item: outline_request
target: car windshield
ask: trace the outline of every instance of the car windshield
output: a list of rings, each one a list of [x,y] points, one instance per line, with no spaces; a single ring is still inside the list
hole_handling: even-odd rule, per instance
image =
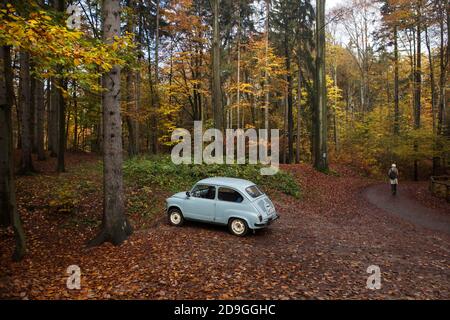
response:
[[[248,194],[253,198],[256,198],[264,194],[263,193],[256,185],[254,185],[249,187],[248,187],[245,189]]]

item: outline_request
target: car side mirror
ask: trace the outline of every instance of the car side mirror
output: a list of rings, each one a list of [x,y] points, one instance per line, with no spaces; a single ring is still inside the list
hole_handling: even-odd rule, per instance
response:
[[[186,191],[186,196],[189,197],[190,197],[190,192],[188,191]]]

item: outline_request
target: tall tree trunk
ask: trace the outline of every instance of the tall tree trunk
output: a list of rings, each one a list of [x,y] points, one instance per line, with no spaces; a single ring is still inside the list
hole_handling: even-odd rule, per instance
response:
[[[288,150],[287,152],[288,146],[287,148],[288,140],[288,89],[286,89],[283,106],[283,115],[284,119],[283,126],[283,156],[282,161],[283,163],[287,163],[287,157]]]
[[[57,84],[61,87],[58,91],[58,96],[59,96],[58,100],[59,106],[58,104],[59,109],[58,114],[58,141],[57,164],[57,172],[65,172],[65,157],[66,137],[65,133],[66,129],[65,122],[66,121],[65,116],[66,102],[62,90],[67,89],[67,85],[65,79],[60,79]],[[60,68],[61,72],[62,74],[62,68]]]
[[[445,67],[446,63],[445,62],[445,52],[448,52],[449,45],[445,46],[444,35],[444,15],[442,5],[439,1],[440,21],[440,52],[439,50],[440,58],[440,66],[439,89],[439,98],[438,113],[438,117],[437,130],[438,134],[443,134],[443,116],[444,112],[445,90],[446,69]]]
[[[127,67],[126,74],[126,109],[128,114],[125,117],[128,129],[128,155],[133,156],[137,155],[137,146],[136,123],[134,117],[130,116],[130,112],[135,117],[135,100],[134,81],[136,78],[132,69]],[[130,34],[134,34],[135,32],[134,13],[135,15],[135,4],[134,0],[128,0],[127,5],[129,9],[127,25],[127,30]],[[137,82],[136,85],[140,85]]]
[[[30,129],[31,129],[31,114],[30,110],[31,104],[30,79],[30,67],[29,60],[30,62],[29,54],[24,51],[20,51],[20,99],[22,124],[21,126],[22,148],[22,152],[20,168],[19,172],[22,174],[28,174],[35,170],[33,169],[31,153],[32,151],[32,145]]]
[[[45,160],[44,141],[44,123],[45,111],[44,88],[44,81],[41,79],[36,79],[35,90],[35,95],[36,117],[36,139],[37,157],[39,161]]]
[[[316,0],[317,9],[316,30],[316,67],[315,84],[317,96],[315,104],[313,125],[314,131],[314,167],[319,170],[324,171],[328,170],[327,134],[327,113],[326,90],[325,67],[325,0]]]
[[[421,110],[421,21],[420,23],[421,15],[421,9],[419,3],[417,11],[418,15],[417,20],[417,34],[416,32],[417,39],[416,43],[417,47],[416,56],[416,67],[414,81],[415,85],[414,96],[414,129],[419,129],[421,124],[420,122]],[[416,182],[419,178],[418,167],[418,161],[416,158],[414,161],[414,179]],[[417,152],[419,147],[417,141],[414,141],[414,151]]]
[[[73,97],[72,95],[74,110],[74,123],[73,142],[73,148],[74,150],[78,150],[79,145],[78,136],[79,132],[78,127],[78,116],[79,118],[78,111],[77,91],[77,84],[75,80],[73,82]]]
[[[224,125],[223,119],[222,96],[221,88],[220,69],[220,41],[219,18],[219,4],[220,0],[212,0],[213,22],[213,30],[212,53],[212,65],[213,83],[212,87],[213,107],[213,111],[214,125],[216,129],[223,131]]]
[[[155,72],[154,77],[155,75],[154,99],[154,104],[155,112],[153,117],[152,122],[154,133],[152,136],[153,140],[152,142],[154,154],[157,154],[159,150],[158,139],[158,112],[160,104],[159,91],[159,56],[160,28],[160,1],[158,0],[156,2],[156,19],[155,23],[156,27],[155,34]]]
[[[35,76],[30,75],[30,127],[30,131],[31,149],[33,154],[37,154],[37,146],[36,135],[37,127],[36,129],[37,124],[37,120],[36,99],[35,101],[36,94],[35,89],[36,91],[36,80]],[[34,68],[33,65],[34,67],[33,59],[30,59],[30,69]]]
[[[50,88],[49,97],[50,95],[48,114],[48,148],[51,157],[56,157],[58,148],[58,141],[57,137],[58,137],[57,131],[59,119],[58,118],[58,112],[59,100],[58,89],[56,85],[56,80],[54,76],[50,80]]]
[[[57,141],[58,141],[57,164],[57,172],[65,172],[65,150],[66,146],[65,123],[65,117],[66,101],[62,91],[67,89],[67,83],[66,79],[57,79],[57,86],[59,87],[57,92],[58,98],[58,136]],[[57,0],[55,2],[57,10],[61,13],[65,13],[65,0]],[[63,71],[63,66],[57,66],[58,74],[62,75]]]
[[[436,122],[436,105],[435,80],[432,54],[429,36],[428,33],[428,28],[429,27],[425,26],[425,37],[428,54],[429,73],[430,81],[431,106],[432,112],[432,119],[433,135],[435,138],[437,133]],[[434,153],[432,160],[432,175],[438,175],[440,171],[440,157],[436,155],[436,147],[434,143],[433,148]]]
[[[264,117],[264,121],[265,123],[264,128],[268,130],[269,128],[269,100],[270,96],[269,89],[269,78],[268,80],[269,75],[267,71],[268,64],[269,38],[269,22],[270,4],[270,0],[266,0],[265,2],[266,8],[265,31],[266,40],[265,49],[265,66],[266,64],[265,77],[264,85],[265,91],[265,102]]]
[[[287,163],[291,163],[293,159],[293,107],[292,90],[293,84],[291,70],[291,61],[289,44],[288,33],[289,32],[287,23],[286,22],[284,33],[284,38],[285,60],[287,76],[287,85],[288,83],[287,92],[287,109],[288,133],[287,131],[288,139],[288,152]]]
[[[241,115],[240,100],[241,94],[240,90],[241,62],[241,18],[240,5],[240,1],[238,0],[237,4],[238,6],[238,15],[237,20],[238,18],[237,40],[237,97],[236,101],[237,105],[237,128],[244,128],[244,110],[242,110],[242,125],[241,122]]]
[[[102,229],[98,235],[94,239],[90,241],[89,245],[98,245],[108,240],[115,245],[122,243],[132,233],[132,229],[125,214],[122,166],[123,161],[122,156],[122,135],[120,105],[120,66],[114,65],[111,70],[103,75],[102,80],[103,88],[107,89],[102,93],[103,121],[103,144],[104,148],[103,153],[103,177],[104,191],[103,212]],[[103,40],[108,44],[113,43],[115,37],[120,35],[120,0],[104,0],[102,6],[103,26]]]
[[[137,155],[137,145],[135,127],[135,122],[131,116],[128,113],[125,118],[128,129],[128,155],[131,157]],[[133,96],[133,81],[134,77],[131,70],[130,72],[128,69],[126,79],[126,107],[128,112],[135,113],[129,109],[134,105]]]
[[[241,52],[240,48],[241,44],[241,26],[240,7],[240,3],[238,0],[238,21],[237,42],[237,97],[236,101],[237,105],[237,124],[238,124],[237,128],[244,128],[244,127],[243,123],[241,126],[240,117],[240,76],[241,70],[240,66],[241,62]]]
[[[399,78],[398,55],[398,30],[397,26],[394,26],[394,133],[397,137],[398,136],[400,132],[400,127],[399,120],[400,122],[399,116],[400,118],[399,111]]]
[[[337,79],[337,67],[336,58],[335,56],[333,65],[334,87],[334,99],[333,120],[333,132],[335,149],[336,155],[339,151],[338,140],[337,118],[337,116],[336,118],[337,106],[337,92],[338,88]]]
[[[13,75],[11,65],[10,47],[6,46],[0,46],[0,226],[13,226],[15,241],[15,249],[12,258],[16,261],[21,260],[25,254],[26,249],[25,242],[25,236],[16,203],[14,173],[14,163],[12,139],[12,113],[11,111],[13,103],[13,85],[12,81]]]
[[[299,50],[298,59],[298,75],[297,96],[297,127],[296,148],[296,163],[300,163],[300,156],[301,136],[301,104],[302,88],[301,84],[302,78],[301,63],[301,59],[300,52]]]

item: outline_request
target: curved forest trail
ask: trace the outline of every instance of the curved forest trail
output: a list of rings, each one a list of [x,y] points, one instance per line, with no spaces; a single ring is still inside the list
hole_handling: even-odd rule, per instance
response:
[[[450,234],[450,213],[445,215],[433,209],[424,206],[420,203],[409,196],[408,193],[402,192],[401,185],[399,185],[399,192],[394,197],[390,192],[390,185],[386,184],[376,184],[369,187],[364,191],[365,198],[372,204],[390,214],[406,220],[414,225]]]

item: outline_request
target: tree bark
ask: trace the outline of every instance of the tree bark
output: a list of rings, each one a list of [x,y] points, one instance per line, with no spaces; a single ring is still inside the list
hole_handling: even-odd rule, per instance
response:
[[[287,163],[291,163],[293,159],[293,107],[292,90],[293,84],[291,70],[291,61],[289,43],[288,32],[289,32],[287,23],[286,22],[284,33],[285,62],[287,75],[287,85],[288,83],[287,92],[287,116],[288,126],[287,130],[288,142],[288,152]]]
[[[240,69],[241,61],[241,24],[240,5],[240,1],[238,1],[238,20],[237,41],[237,96],[236,100],[237,108],[237,128],[244,128],[244,124],[241,125],[240,106],[240,81],[241,67]]]
[[[30,74],[30,134],[31,146],[32,154],[36,154],[37,152],[37,143],[36,139],[37,129],[37,112],[36,108],[37,108],[35,97],[36,97],[36,78]],[[34,65],[33,59],[30,59],[30,69],[32,69]]]
[[[73,148],[74,150],[78,150],[78,143],[79,145],[78,139],[78,135],[79,131],[78,126],[78,110],[77,91],[77,84],[75,80],[73,82],[73,97],[72,95],[74,110],[74,123],[73,142]]]
[[[64,158],[65,152],[66,140],[65,129],[66,131],[65,123],[66,121],[65,116],[66,102],[62,92],[63,88],[67,90],[66,81],[62,79],[58,81],[60,87],[61,87],[58,91],[58,110],[59,108],[58,115],[58,141],[57,164],[57,172],[65,172],[65,156]],[[62,73],[62,68],[61,71]]]
[[[296,163],[300,163],[300,159],[301,131],[301,104],[302,88],[301,83],[302,79],[301,62],[300,53],[299,51],[298,62],[298,76],[297,97],[297,127],[296,148]]]
[[[397,26],[394,26],[394,32],[393,30],[394,36],[394,133],[397,137],[398,136],[400,132],[399,115],[399,78],[398,55],[398,30]]]
[[[325,67],[325,0],[316,0],[317,8],[316,31],[316,70],[315,83],[317,98],[315,102],[313,126],[314,130],[314,166],[317,170],[324,171],[328,170],[327,134],[327,113]]]
[[[154,108],[155,112],[152,120],[152,124],[154,132],[152,136],[153,140],[152,142],[153,148],[153,154],[157,154],[159,150],[158,141],[158,112],[160,103],[159,96],[159,56],[160,26],[159,28],[160,20],[160,2],[161,1],[157,0],[156,5],[156,19],[155,24],[156,28],[155,33],[155,73],[154,102]]]
[[[421,112],[421,21],[420,23],[421,15],[421,9],[419,3],[417,11],[418,16],[417,19],[417,30],[416,34],[417,38],[416,45],[417,45],[416,58],[416,66],[414,78],[415,87],[414,94],[414,129],[419,129],[421,124],[420,122]],[[414,161],[414,179],[416,182],[419,178],[418,169],[418,161],[416,158]],[[414,141],[414,151],[417,152],[419,147],[417,141]]]
[[[134,81],[136,78],[132,69],[127,67],[126,74],[126,109],[129,113],[131,112],[135,116],[135,100]],[[127,124],[128,130],[128,155],[132,157],[138,154],[137,147],[136,122],[131,115],[127,114],[125,118]],[[135,11],[134,13],[135,5],[134,0],[128,0],[127,5],[130,10],[127,23],[127,30],[130,34],[134,34],[135,30],[134,17]],[[136,85],[140,85],[137,82]]]
[[[268,62],[269,40],[269,22],[270,4],[270,0],[266,0],[265,2],[266,10],[265,31],[266,35],[265,56],[265,66],[266,64],[265,77],[264,85],[265,91],[265,101],[264,120],[264,124],[265,122],[264,128],[268,130],[269,128],[269,100],[270,96],[269,87],[269,81],[268,77],[269,77],[267,70],[268,66]]]
[[[44,123],[45,111],[44,88],[44,81],[41,79],[36,79],[35,90],[35,95],[36,117],[36,139],[37,157],[39,161],[45,160],[44,141]]]
[[[118,245],[128,238],[132,234],[132,229],[125,214],[122,166],[123,161],[122,156],[122,135],[120,105],[120,66],[114,65],[111,70],[103,75],[102,80],[102,84],[105,90],[102,94],[103,120],[103,176],[104,192],[102,230],[94,239],[89,242],[89,245],[98,245],[106,241]],[[103,38],[105,43],[112,43],[115,36],[120,36],[120,0],[105,0],[102,7],[103,23]]]
[[[25,236],[16,203],[14,173],[14,163],[12,139],[12,110],[13,85],[12,81],[13,75],[11,65],[10,47],[6,46],[0,46],[0,226],[12,226],[15,239],[15,249],[12,256],[13,260],[18,261],[22,259],[26,251]]]
[[[212,56],[212,64],[213,83],[212,87],[213,105],[213,111],[214,125],[216,129],[223,131],[224,125],[223,121],[222,94],[221,90],[220,67],[220,41],[219,18],[219,0],[212,0],[213,22],[213,33]]]
[[[58,100],[58,127],[57,131],[58,136],[57,141],[58,141],[57,164],[57,172],[65,172],[65,157],[66,140],[65,130],[66,128],[65,123],[65,119],[66,101],[62,91],[67,89],[67,80],[61,78],[57,80],[57,86],[60,86],[57,90]],[[65,0],[55,0],[56,9],[61,13],[65,13]],[[57,66],[58,74],[62,75],[63,71],[63,66]]]
[[[31,130],[31,114],[30,110],[31,104],[30,79],[30,67],[29,60],[30,62],[29,54],[24,51],[20,51],[20,94],[21,116],[22,120],[21,125],[22,148],[20,169],[19,174],[29,174],[34,171],[32,163],[32,157],[31,155],[32,151]]]
[[[58,89],[56,86],[56,80],[54,76],[50,80],[50,91],[49,95],[50,97],[49,101],[48,116],[48,124],[47,122],[48,130],[48,148],[51,157],[56,157],[58,149],[58,141],[57,137],[58,137],[57,131],[59,119],[58,121],[58,112],[59,100]]]

